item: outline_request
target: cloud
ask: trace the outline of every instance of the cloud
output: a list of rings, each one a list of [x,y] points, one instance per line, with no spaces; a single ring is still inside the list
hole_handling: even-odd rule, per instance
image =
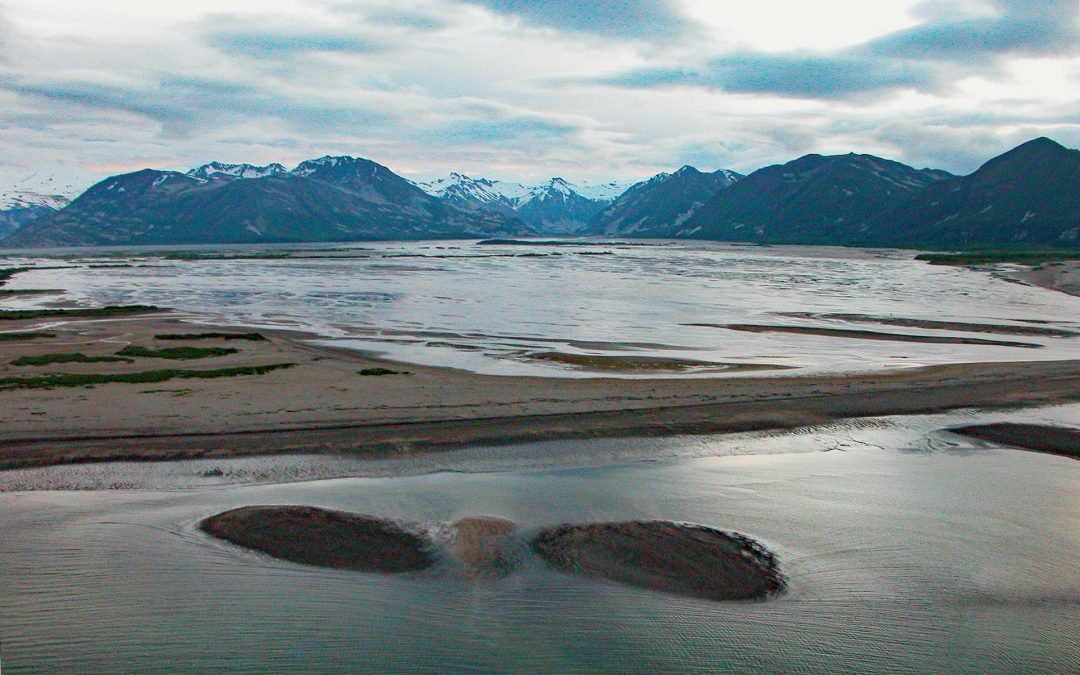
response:
[[[376,52],[386,48],[377,41],[359,34],[345,26],[310,24],[286,17],[270,16],[254,19],[249,16],[221,14],[206,17],[195,28],[196,34],[206,43],[222,51],[267,59],[277,59],[298,54],[335,52],[364,54]]]
[[[307,130],[376,125],[385,121],[387,115],[354,104],[334,105],[324,100],[303,100],[233,81],[173,76],[167,76],[155,84],[141,87],[125,87],[80,81],[45,84],[31,83],[11,78],[0,78],[0,89],[52,103],[64,103],[116,113],[121,111],[158,122],[167,136],[183,137],[203,131],[207,128],[241,122],[254,116],[284,120]]]
[[[996,11],[993,16],[959,17],[954,10],[976,8],[969,2],[937,2],[921,6],[923,14],[947,18],[898,31],[849,48],[829,51],[799,51],[780,53],[749,51],[729,53],[706,60],[700,67],[640,69],[605,79],[607,83],[625,87],[692,86],[738,93],[751,93],[820,99],[842,99],[903,89],[936,92],[969,75],[994,75],[1003,56],[1054,56],[1080,52],[1080,7],[1075,0],[1004,0],[978,6]]]
[[[577,131],[577,127],[567,124],[538,119],[520,118],[503,120],[459,120],[440,125],[426,133],[432,139],[456,144],[521,143],[528,144],[554,142],[561,142]]]
[[[366,53],[377,51],[381,48],[372,42],[352,36],[344,35],[331,35],[323,33],[290,33],[284,32],[272,33],[226,32],[213,35],[208,39],[211,44],[225,51],[260,57],[276,57],[305,52],[333,52]]]
[[[670,0],[627,0],[619,3],[606,0],[468,0],[473,4],[479,5],[497,13],[517,17],[530,24],[566,31],[582,32],[609,38],[652,39],[672,38],[683,34],[691,25]]]
[[[770,94],[811,98],[845,98],[868,92],[907,87],[915,88],[937,77],[936,69],[925,64],[900,60],[884,61],[861,55],[850,54],[818,55],[798,53],[779,54],[745,53],[711,59],[701,70],[646,70],[609,78],[608,82],[618,85],[637,87],[673,85],[689,85],[721,89],[728,92]]]

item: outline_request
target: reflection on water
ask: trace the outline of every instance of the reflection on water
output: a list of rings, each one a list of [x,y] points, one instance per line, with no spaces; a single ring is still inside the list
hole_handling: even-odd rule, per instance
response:
[[[135,267],[117,268],[80,266],[36,271],[15,277],[9,288],[67,288],[72,299],[99,304],[145,303],[171,307],[230,323],[306,329],[328,338],[334,345],[385,353],[394,359],[499,374],[589,375],[580,368],[519,357],[523,352],[556,351],[572,355],[635,355],[749,364],[766,363],[800,368],[858,370],[949,362],[1080,357],[1080,339],[1046,336],[1032,338],[1042,349],[978,345],[924,344],[777,333],[751,334],[687,324],[786,324],[804,328],[869,329],[946,337],[987,337],[979,332],[912,326],[899,332],[865,323],[866,317],[1018,325],[1035,320],[1060,329],[1078,329],[1080,298],[1006,282],[988,274],[915,262],[907,252],[873,253],[830,248],[742,247],[698,243],[661,246],[573,246],[574,253],[609,253],[613,255],[555,255],[551,246],[498,246],[419,242],[374,244],[349,257],[346,251],[312,257],[224,260],[174,260],[143,256]],[[44,299],[30,297],[18,301],[29,306]]]
[[[1071,671],[1080,659],[1080,521],[1076,507],[1080,478],[1075,460],[1006,449],[933,431],[977,415],[969,414],[878,420],[787,433],[481,449],[399,462],[374,466],[386,476],[315,479],[317,472],[295,474],[300,482],[253,484],[254,475],[227,477],[233,465],[279,480],[281,467],[299,467],[296,457],[216,461],[225,475],[203,475],[211,463],[152,464],[130,469],[132,484],[157,484],[158,489],[0,492],[4,529],[0,552],[4,584],[0,605],[3,662],[9,671],[292,671],[309,672],[432,670],[654,672],[721,671]],[[685,521],[746,533],[775,551],[789,582],[788,593],[766,602],[716,603],[561,574],[529,556],[512,575],[480,580],[442,570],[390,577],[314,568],[283,562],[210,539],[195,528],[202,518],[240,505],[309,504],[439,526],[483,513],[511,520],[527,531],[563,523],[653,519]],[[1080,406],[979,417],[1075,422]]]

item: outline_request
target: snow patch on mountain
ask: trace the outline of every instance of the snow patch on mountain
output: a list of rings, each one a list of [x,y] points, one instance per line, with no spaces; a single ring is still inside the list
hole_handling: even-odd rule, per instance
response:
[[[225,176],[240,179],[249,179],[287,173],[286,169],[281,164],[273,163],[263,166],[257,166],[245,163],[233,164],[214,161],[207,164],[189,170],[186,175],[203,180],[208,180],[215,176]]]
[[[25,190],[11,190],[0,193],[0,211],[36,207],[42,207],[58,211],[69,203],[70,199],[64,196],[55,194],[46,194]]]

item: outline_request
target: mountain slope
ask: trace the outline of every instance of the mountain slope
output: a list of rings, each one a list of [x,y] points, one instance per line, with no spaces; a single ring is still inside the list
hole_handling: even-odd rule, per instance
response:
[[[756,242],[806,244],[848,244],[860,239],[866,240],[865,230],[868,222],[879,213],[893,208],[928,185],[952,176],[942,171],[920,170],[892,161],[868,155],[855,154],[828,156],[811,154],[781,165],[775,165],[755,171],[712,198],[684,223],[652,232],[650,236],[661,236]]]
[[[677,227],[712,197],[741,178],[739,174],[725,170],[703,173],[691,166],[685,166],[673,173],[662,173],[632,186],[595,216],[592,223],[584,230],[585,234],[630,236],[660,229]]]
[[[943,248],[1039,246],[1080,248],[1080,151],[1066,148],[1047,138],[1036,138],[989,161],[971,175],[934,184],[873,221],[867,239],[889,245]]]
[[[217,177],[204,178],[175,172],[147,170],[109,178],[90,188],[60,212],[38,219],[1,243],[10,247],[211,243],[239,243],[483,237],[533,234],[532,230],[516,219],[489,212],[468,212],[440,202],[382,166],[366,160],[343,157],[306,161],[288,174],[274,172],[259,178]]]

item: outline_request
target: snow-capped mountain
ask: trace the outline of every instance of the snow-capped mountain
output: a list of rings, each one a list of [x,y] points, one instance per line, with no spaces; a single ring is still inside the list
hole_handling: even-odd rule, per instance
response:
[[[32,221],[2,243],[11,247],[220,243],[297,242],[471,238],[536,235],[517,218],[487,210],[463,210],[431,196],[383,166],[366,159],[347,157],[325,157],[304,162],[291,172],[272,171],[257,178],[248,170],[237,170],[235,174],[209,172],[206,177],[171,171],[146,170],[110,177],[94,185],[63,210]]]
[[[5,192],[0,192],[0,237],[6,236],[16,231],[29,222],[37,218],[57,211],[65,207],[70,201],[66,196],[51,194],[43,194],[26,190],[13,190]]]
[[[684,221],[716,194],[739,180],[742,176],[729,170],[721,169],[711,173],[704,173],[691,166],[685,166],[672,173],[662,173],[632,186],[598,214],[586,230],[587,234],[628,236],[676,225]]]
[[[209,180],[215,177],[221,177],[243,179],[261,178],[267,176],[287,173],[285,167],[275,162],[265,166],[257,166],[245,163],[233,164],[215,161],[192,169],[185,174],[203,180]]]
[[[539,186],[481,178],[473,178],[460,173],[451,173],[448,177],[415,184],[427,193],[452,205],[471,210],[492,210],[515,216],[544,234],[565,234],[579,232],[599,212],[625,189],[625,184],[616,182],[600,183],[585,182],[576,184],[557,177]]]

